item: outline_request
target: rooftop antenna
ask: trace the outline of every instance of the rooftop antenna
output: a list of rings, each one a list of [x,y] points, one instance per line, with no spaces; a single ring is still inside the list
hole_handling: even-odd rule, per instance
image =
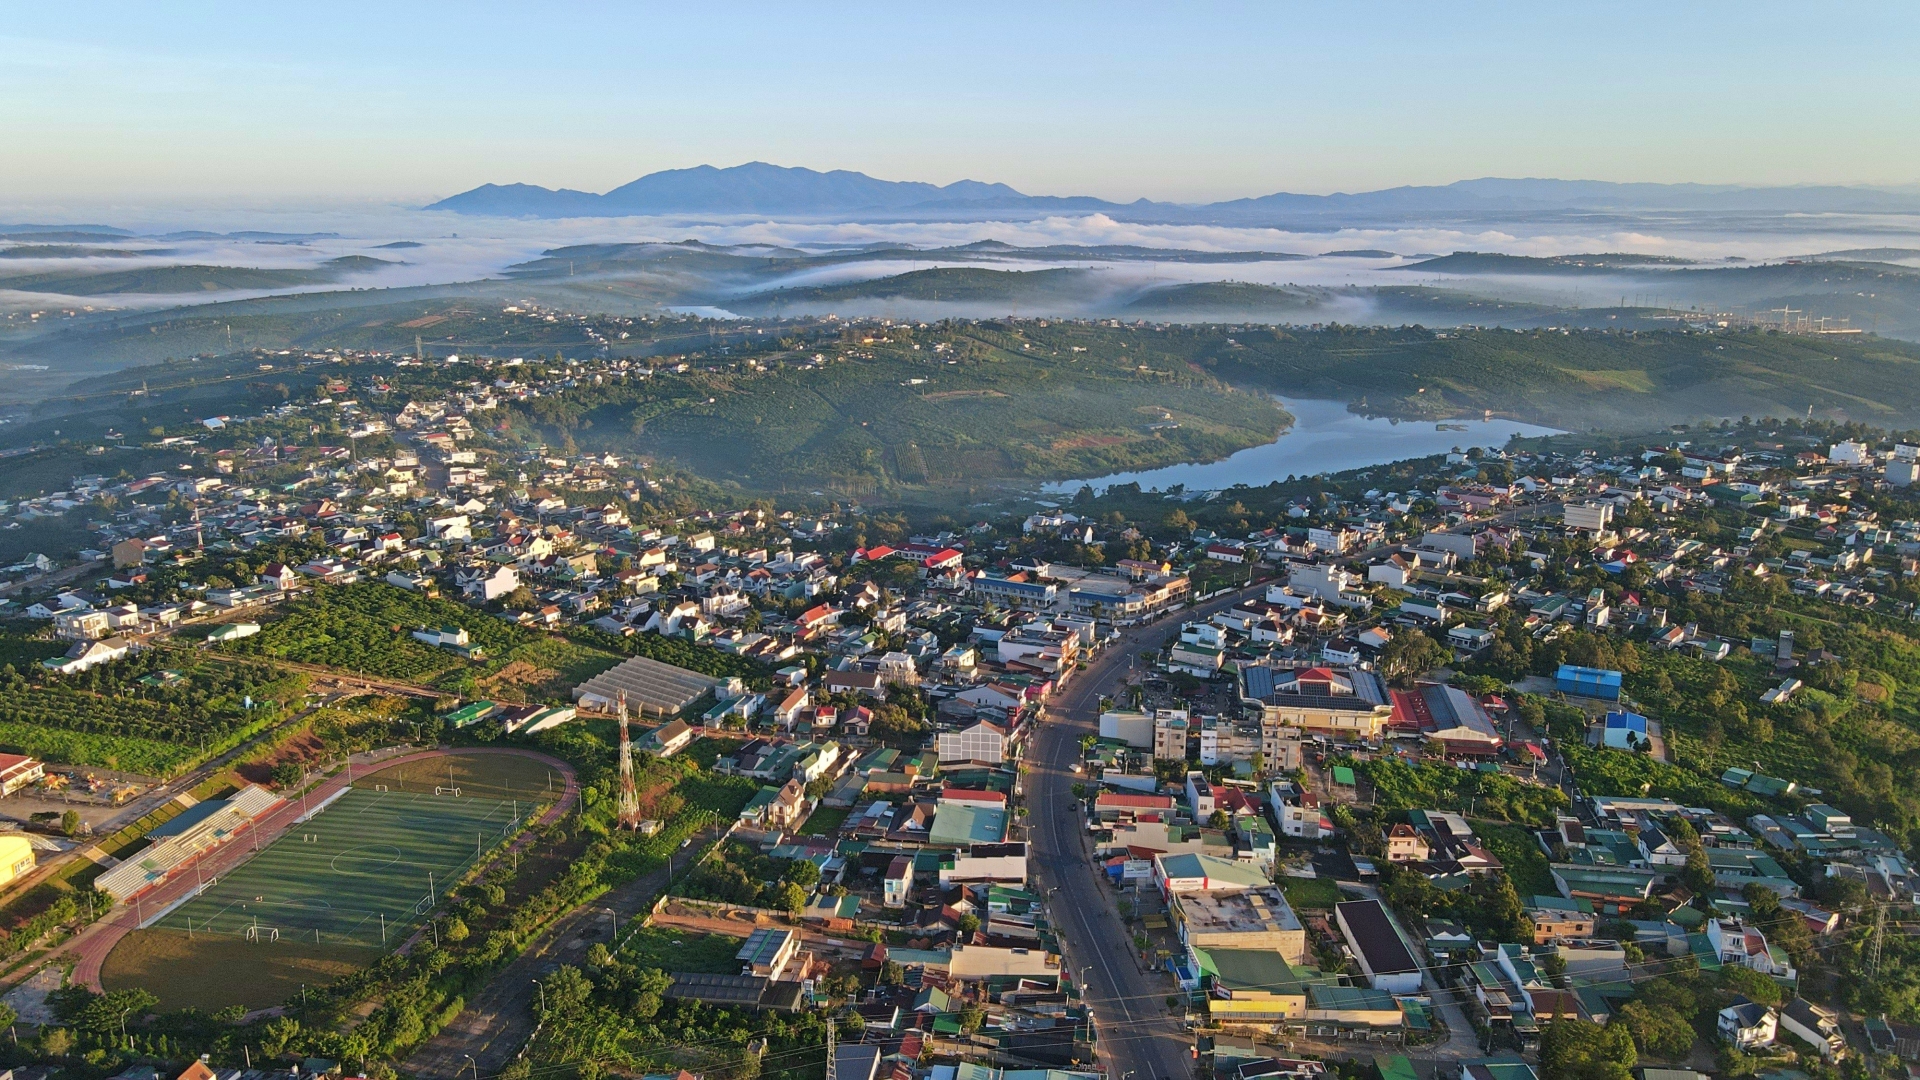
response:
[[[617,707],[619,730],[619,749],[618,756],[619,770],[618,825],[627,828],[638,828],[639,811],[633,771],[632,750],[629,731],[628,709],[625,691],[618,694]]]

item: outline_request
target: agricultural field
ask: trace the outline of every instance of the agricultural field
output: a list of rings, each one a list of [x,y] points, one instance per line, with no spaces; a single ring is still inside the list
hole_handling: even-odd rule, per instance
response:
[[[370,582],[343,586],[317,586],[310,595],[289,605],[280,617],[266,624],[259,634],[222,646],[226,652],[325,665],[385,678],[421,682],[469,663],[454,653],[417,642],[409,636],[413,629],[454,625],[467,630],[473,645],[499,657],[535,639],[533,634],[454,601],[429,598],[382,583]]]
[[[737,677],[763,689],[769,673],[767,668],[758,662],[706,644],[649,633],[638,633],[622,637],[589,628],[574,628],[567,633],[574,642],[623,657],[640,656],[719,678]]]
[[[238,744],[286,714],[304,693],[305,677],[260,664],[215,662],[197,654],[151,650],[74,676],[59,676],[37,668],[0,673],[0,748],[64,764],[97,766],[165,778]]]
[[[618,664],[621,657],[556,636],[541,635],[482,665],[456,667],[433,680],[434,687],[469,697],[482,697],[497,701],[528,701],[567,700],[573,687]]]
[[[623,942],[618,954],[622,962],[672,972],[732,974],[739,972],[740,962],[735,957],[742,939],[715,934],[699,934],[658,927],[640,927],[631,931]]]

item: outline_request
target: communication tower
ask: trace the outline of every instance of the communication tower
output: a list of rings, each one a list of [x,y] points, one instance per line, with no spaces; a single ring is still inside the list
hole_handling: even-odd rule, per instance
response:
[[[640,816],[633,769],[632,748],[630,739],[626,696],[623,690],[617,700],[619,731],[619,775],[618,824],[625,828],[637,828]]]

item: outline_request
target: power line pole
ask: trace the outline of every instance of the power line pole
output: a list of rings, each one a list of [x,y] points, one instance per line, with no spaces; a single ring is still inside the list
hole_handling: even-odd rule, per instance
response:
[[[1881,954],[1884,931],[1886,911],[1886,905],[1876,898],[1873,902],[1875,907],[1875,923],[1869,955],[1869,977],[1877,977]]]

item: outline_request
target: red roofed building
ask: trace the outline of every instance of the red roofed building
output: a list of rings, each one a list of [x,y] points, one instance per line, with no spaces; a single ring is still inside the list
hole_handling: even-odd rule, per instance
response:
[[[1096,798],[1095,807],[1096,815],[1100,820],[1109,822],[1124,816],[1139,820],[1163,821],[1172,815],[1175,800],[1170,796],[1154,794],[1103,791]]]
[[[810,636],[829,626],[836,624],[843,613],[827,604],[821,604],[809,609],[801,614],[796,621],[802,637]]]
[[[948,786],[941,791],[940,800],[1004,807],[1007,801],[1005,793],[989,791],[959,788]]]
[[[13,754],[0,754],[0,796],[8,796],[43,777],[44,768],[41,762],[28,756]]]

